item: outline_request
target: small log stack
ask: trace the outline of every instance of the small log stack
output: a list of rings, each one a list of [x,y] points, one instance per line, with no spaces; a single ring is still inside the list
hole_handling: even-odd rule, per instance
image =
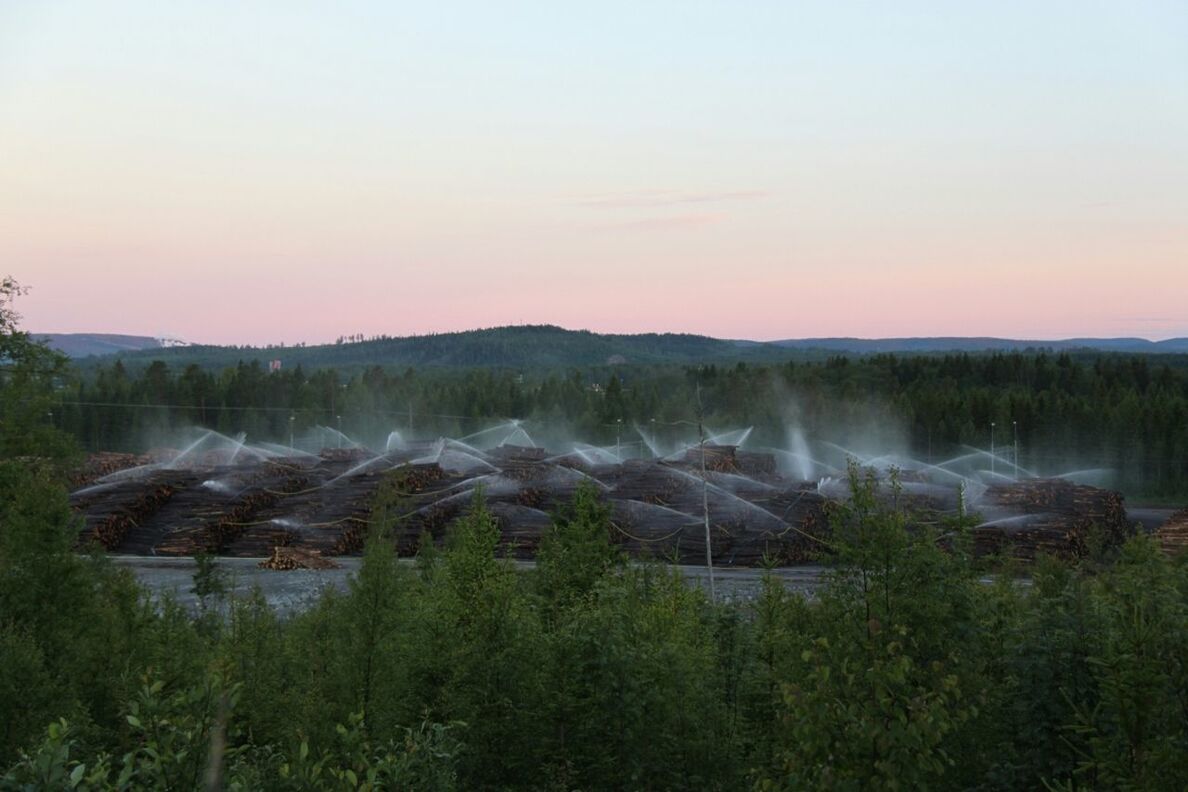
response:
[[[1188,507],[1175,513],[1161,526],[1154,532],[1154,537],[1164,552],[1173,556],[1177,556],[1188,551]]]
[[[273,548],[269,557],[258,564],[258,568],[282,571],[289,571],[301,569],[333,569],[340,568],[339,564],[331,559],[324,557],[320,551],[294,547],[278,546]]]

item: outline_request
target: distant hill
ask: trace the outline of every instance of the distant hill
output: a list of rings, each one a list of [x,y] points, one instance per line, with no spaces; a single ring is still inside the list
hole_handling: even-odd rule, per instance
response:
[[[460,332],[312,346],[243,347],[194,345],[179,348],[124,351],[117,356],[128,365],[137,366],[159,359],[173,367],[194,364],[214,369],[239,362],[280,360],[284,368],[300,365],[306,368],[333,367],[346,370],[375,365],[390,367],[459,367],[544,368],[559,367],[710,362],[765,361],[788,359],[794,352],[762,343],[743,345],[733,341],[686,334],[608,335],[544,325],[503,327]]]
[[[60,334],[32,334],[33,340],[46,342],[51,347],[73,358],[82,358],[134,351],[164,348],[168,346],[178,346],[178,342],[143,336],[112,334],[78,333],[62,333]]]
[[[774,345],[790,349],[823,350],[838,353],[870,354],[887,353],[916,353],[1014,351],[1048,349],[1061,351],[1088,350],[1127,353],[1165,354],[1188,354],[1188,338],[1176,338],[1157,342],[1139,338],[1079,338],[1056,340],[1027,340],[986,337],[940,337],[865,339],[842,338],[793,339],[769,342]]]
[[[1136,338],[1074,339],[1051,341],[959,337],[879,339],[838,338],[796,339],[768,342],[728,340],[688,334],[601,334],[546,325],[532,325],[310,346],[259,347],[194,345],[176,346],[148,337],[89,334],[40,336],[74,358],[112,354],[132,366],[142,366],[159,359],[176,368],[192,364],[216,369],[240,362],[280,360],[283,367],[357,369],[374,365],[389,367],[456,367],[557,368],[613,365],[757,362],[822,359],[831,355],[906,354],[1039,350],[1188,354],[1188,338],[1154,342]],[[96,364],[110,358],[91,358]]]

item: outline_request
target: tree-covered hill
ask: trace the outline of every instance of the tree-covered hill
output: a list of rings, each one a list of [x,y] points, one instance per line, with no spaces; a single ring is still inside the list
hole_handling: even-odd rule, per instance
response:
[[[765,342],[720,339],[700,335],[672,333],[603,334],[548,325],[523,325],[401,337],[345,337],[332,344],[263,346],[163,345],[156,339],[123,336],[69,335],[43,336],[43,340],[88,367],[121,359],[128,368],[139,369],[158,359],[176,368],[195,364],[207,369],[219,369],[242,362],[281,360],[283,367],[323,368],[356,371],[368,366],[415,367],[550,369],[624,364],[635,365],[823,360],[831,355],[922,354],[1064,351],[1076,354],[1157,354],[1167,358],[1188,353],[1188,339],[1171,339],[1159,342],[1126,338],[1072,339],[1043,341],[994,338],[812,338]]]
[[[284,367],[355,369],[375,365],[387,367],[462,367],[541,368],[627,364],[679,363],[781,360],[805,355],[765,344],[742,344],[732,341],[687,334],[608,335],[544,325],[523,325],[408,337],[344,338],[333,344],[310,346],[211,346],[197,345],[123,353],[101,359],[109,364],[115,356],[134,369],[159,359],[176,368],[194,364],[207,368],[221,368],[239,362],[281,360]]]

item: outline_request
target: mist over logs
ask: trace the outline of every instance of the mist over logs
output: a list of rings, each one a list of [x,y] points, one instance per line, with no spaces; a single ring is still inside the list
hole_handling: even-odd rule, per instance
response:
[[[267,558],[266,568],[295,568],[361,552],[379,490],[386,485],[398,488],[400,514],[391,514],[398,553],[411,556],[428,536],[438,544],[479,493],[501,529],[505,554],[530,559],[551,526],[551,513],[568,502],[583,482],[596,487],[611,509],[612,540],[634,557],[704,564],[706,508],[715,563],[727,566],[786,565],[811,561],[829,553],[829,509],[849,496],[844,475],[802,481],[781,471],[775,455],[722,444],[688,447],[668,457],[621,459],[608,450],[579,445],[559,455],[535,446],[504,444],[484,450],[450,439],[400,445],[377,454],[356,445],[314,453],[250,447],[240,438],[221,443],[195,442],[188,450],[151,456],[101,455],[89,460],[80,472],[71,503],[84,519],[79,544],[97,543],[109,552],[144,555],[190,555],[201,553]],[[1001,553],[1030,561],[1039,553],[1076,558],[1097,545],[1117,545],[1133,532],[1119,493],[1061,479],[1026,479],[971,487],[940,471],[902,469],[897,474],[900,502],[923,523],[969,511],[983,517],[972,533],[976,554]],[[866,468],[886,481],[887,470]]]

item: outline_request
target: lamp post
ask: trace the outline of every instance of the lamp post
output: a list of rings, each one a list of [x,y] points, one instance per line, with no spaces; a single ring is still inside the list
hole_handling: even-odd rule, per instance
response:
[[[291,449],[295,449],[294,438],[294,434],[295,414],[291,413],[289,418],[290,426],[290,432],[289,436],[290,444],[289,444]]]
[[[622,462],[621,447],[621,437],[622,419],[616,419],[616,456],[619,462]]]
[[[991,431],[990,435],[991,445],[990,451],[991,457],[991,471],[993,475],[995,472],[995,429],[996,423],[992,421],[990,425]]]
[[[337,447],[341,449],[342,445],[342,441],[343,435],[341,429],[341,415],[336,415],[337,426],[338,434],[337,443]]]
[[[1019,450],[1017,426],[1017,421],[1012,419],[1013,439],[1013,453],[1015,472],[1015,480],[1018,481],[1019,477]]]
[[[658,457],[656,442],[656,418],[650,418],[651,430],[651,450],[654,458]]]

